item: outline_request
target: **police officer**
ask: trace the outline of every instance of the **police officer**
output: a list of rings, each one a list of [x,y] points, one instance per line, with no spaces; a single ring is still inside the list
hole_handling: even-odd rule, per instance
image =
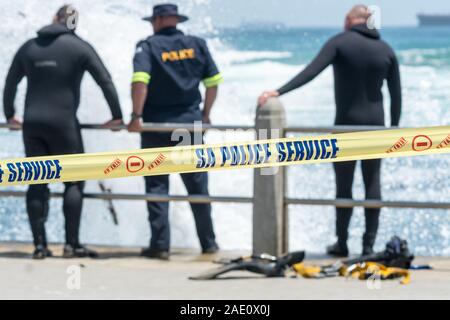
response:
[[[205,41],[197,37],[185,35],[177,28],[177,24],[189,20],[186,16],[178,14],[178,7],[173,4],[163,4],[154,6],[152,16],[142,19],[151,22],[155,34],[138,43],[134,59],[134,72],[132,82],[132,90],[133,112],[128,128],[130,132],[142,132],[142,121],[149,122],[192,123],[196,121],[210,122],[210,112],[217,96],[218,86],[222,81],[222,77],[217,68],[211,56]],[[149,248],[142,250],[142,256],[167,260],[169,256],[170,240],[170,230],[168,216],[168,203],[162,202],[147,202],[151,230],[151,239]],[[210,204],[191,204],[198,234],[203,253],[213,253],[218,250],[213,229]],[[208,177],[206,173],[188,173],[181,176],[189,194],[208,195]],[[149,148],[173,146],[178,142],[172,141],[170,133],[161,133],[145,132],[141,134],[142,148]],[[168,194],[169,186],[169,175],[145,177],[146,192],[156,194]],[[201,80],[206,88],[203,110],[199,108],[202,100],[199,88]]]
[[[79,12],[67,5],[59,9],[52,23],[38,31],[38,37],[27,41],[19,50],[14,58],[6,80],[3,97],[5,116],[9,124],[22,125],[21,121],[16,115],[14,104],[17,87],[23,77],[27,77],[27,90],[23,126],[23,137],[26,157],[82,153],[83,147],[79,123],[76,114],[79,105],[81,80],[85,71],[89,72],[101,88],[110,107],[113,119],[106,123],[104,127],[111,127],[123,123],[118,96],[110,75],[93,48],[74,33]],[[96,257],[96,253],[81,245],[78,238],[81,219],[84,183],[80,182],[65,183],[63,207],[65,219],[65,230],[66,244],[64,248],[64,257]],[[27,193],[26,202],[35,248],[33,259],[43,259],[53,254],[47,247],[45,225],[49,208],[49,190],[46,184],[31,185]]]
[[[374,125],[383,126],[385,122],[384,116],[382,86],[386,79],[391,99],[391,126],[398,126],[400,120],[402,103],[400,74],[398,62],[394,52],[388,44],[382,40],[378,31],[368,25],[371,14],[368,8],[363,5],[356,5],[348,13],[345,20],[345,31],[331,38],[323,47],[320,52],[306,68],[290,81],[276,91],[269,91],[262,94],[259,99],[259,105],[264,105],[268,98],[285,94],[306,84],[317,76],[329,65],[333,65],[335,82],[336,115],[335,120],[335,125]],[[328,253],[335,256],[347,256],[349,253],[347,245],[349,224],[352,214],[352,208],[336,208],[336,228],[337,242],[326,249]],[[381,159],[361,161],[363,178],[365,186],[367,199],[381,199]],[[352,188],[356,161],[333,163],[336,177],[336,198],[352,198]],[[372,254],[379,223],[380,209],[372,208],[365,208],[366,229],[363,238],[363,255]]]

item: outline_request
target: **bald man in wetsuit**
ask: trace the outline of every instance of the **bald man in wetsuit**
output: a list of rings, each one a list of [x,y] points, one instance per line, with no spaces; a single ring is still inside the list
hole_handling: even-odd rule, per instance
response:
[[[387,80],[391,101],[390,111],[391,115],[391,126],[398,126],[401,112],[401,88],[399,66],[393,50],[380,38],[380,34],[376,29],[367,27],[371,13],[365,5],[357,5],[352,8],[345,18],[345,31],[333,37],[327,41],[319,53],[307,67],[289,82],[276,91],[266,91],[259,98],[258,102],[259,106],[263,106],[268,98],[280,96],[300,87],[312,80],[324,70],[328,65],[333,65],[336,109],[335,125],[370,125],[385,126],[382,89],[384,80]],[[336,256],[348,256],[349,252],[347,247],[348,229],[352,213],[352,208],[336,208],[336,228],[337,242],[327,248],[328,254]],[[381,159],[361,161],[363,177],[367,199],[381,199],[380,173]],[[336,198],[352,198],[352,188],[356,161],[334,163],[334,169],[336,177]],[[365,208],[366,229],[363,238],[363,255],[372,254],[378,228],[380,209]]]

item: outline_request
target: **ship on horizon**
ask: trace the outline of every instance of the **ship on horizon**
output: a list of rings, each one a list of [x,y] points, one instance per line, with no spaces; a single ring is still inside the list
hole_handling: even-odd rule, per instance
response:
[[[422,26],[450,26],[450,14],[418,14],[417,17],[419,20],[419,25]]]

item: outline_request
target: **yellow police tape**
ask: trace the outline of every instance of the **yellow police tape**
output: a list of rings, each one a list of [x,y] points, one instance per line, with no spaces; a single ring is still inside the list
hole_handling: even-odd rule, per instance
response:
[[[435,154],[450,153],[450,126],[401,129],[312,136],[230,143],[146,149],[141,150],[26,158],[0,161],[0,186],[91,180],[89,179],[100,179],[208,171],[230,168],[251,168],[281,166],[306,163],[318,163]]]

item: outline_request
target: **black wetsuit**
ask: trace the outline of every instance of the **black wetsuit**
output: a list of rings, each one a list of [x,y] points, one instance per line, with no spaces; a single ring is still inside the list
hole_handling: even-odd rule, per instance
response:
[[[300,87],[313,79],[329,65],[333,65],[336,108],[335,125],[384,125],[383,97],[381,89],[385,79],[387,82],[391,98],[391,126],[398,126],[401,112],[401,89],[399,69],[397,60],[393,51],[380,37],[379,33],[375,30],[370,30],[363,24],[354,27],[334,37],[327,42],[314,60],[299,74],[289,82],[278,90],[281,95]],[[381,199],[380,176],[381,160],[375,160],[361,161],[367,199]],[[352,198],[352,188],[354,172],[356,161],[334,163],[338,198]],[[366,209],[366,231],[363,241],[365,245],[372,246],[375,240],[378,224],[380,209]],[[349,235],[347,231],[353,209],[339,208],[337,212],[337,235],[340,243],[344,243]]]
[[[18,83],[26,76],[28,81],[23,126],[23,138],[27,157],[50,155],[70,154],[83,152],[83,146],[79,124],[76,114],[80,98],[80,84],[85,71],[89,72],[102,89],[115,120],[122,118],[118,96],[109,74],[99,57],[91,46],[61,24],[52,24],[40,30],[37,38],[29,40],[19,50],[14,58],[6,80],[4,92],[4,111],[8,120],[15,115],[14,101]],[[27,208],[35,244],[46,246],[46,240],[44,224],[48,213],[49,190],[46,184],[30,186],[27,195]],[[78,236],[81,217],[83,182],[76,183],[66,183],[63,208],[65,219],[66,243],[75,246],[79,244]]]

